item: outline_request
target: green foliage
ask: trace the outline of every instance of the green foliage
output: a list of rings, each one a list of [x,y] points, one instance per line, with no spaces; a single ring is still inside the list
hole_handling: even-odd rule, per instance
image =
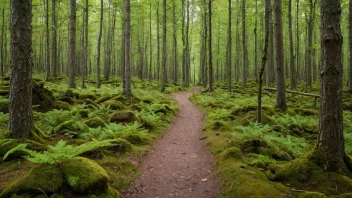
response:
[[[237,132],[232,133],[233,137],[237,139],[245,140],[252,139],[263,139],[265,134],[271,131],[273,129],[268,125],[262,125],[255,122],[256,123],[251,123],[247,126],[238,126],[235,128],[241,131],[241,133],[237,133]]]
[[[9,155],[14,153],[18,151],[22,151],[26,150],[27,144],[18,144],[18,145],[12,148],[8,151],[7,152],[3,157],[3,161],[6,160]]]
[[[306,116],[295,115],[293,116],[288,114],[284,114],[286,115],[281,116],[276,119],[278,124],[288,128],[293,125],[302,126],[312,125],[317,124],[317,119],[316,119],[312,117]]]
[[[210,115],[208,117],[213,120],[219,121],[220,120],[228,121],[230,118],[230,113],[225,109],[216,109],[216,110],[208,114]]]
[[[57,126],[66,121],[73,119],[77,119],[79,118],[75,116],[77,115],[73,115],[71,111],[61,110],[51,110],[53,111],[49,111],[44,114],[44,118],[45,122],[46,123],[53,127]]]

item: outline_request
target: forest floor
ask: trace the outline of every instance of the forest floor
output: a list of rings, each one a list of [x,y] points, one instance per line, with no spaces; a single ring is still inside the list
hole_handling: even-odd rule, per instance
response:
[[[204,122],[204,114],[189,100],[189,96],[195,92],[195,90],[191,91],[172,94],[173,98],[178,102],[179,108],[179,115],[175,118],[175,122],[169,127],[161,139],[155,144],[155,148],[145,157],[140,167],[141,173],[140,177],[134,182],[124,194],[123,197],[190,197],[213,198],[218,196],[219,188],[216,175],[213,169],[213,157],[211,153],[205,146],[203,139],[205,138],[202,129]]]

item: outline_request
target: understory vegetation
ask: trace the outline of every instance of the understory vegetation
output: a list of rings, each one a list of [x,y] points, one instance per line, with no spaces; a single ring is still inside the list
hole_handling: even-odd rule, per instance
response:
[[[159,93],[160,86],[155,82],[147,82],[135,79],[132,80],[133,96],[128,99],[122,92],[122,81],[114,80],[102,81],[102,86],[99,90],[95,88],[95,82],[88,83],[85,89],[67,90],[66,79],[62,78],[53,79],[45,83],[37,78],[33,78],[33,104],[36,135],[31,139],[21,140],[11,139],[7,128],[8,116],[8,100],[9,78],[4,77],[1,81],[0,114],[0,157],[0,197],[50,197],[54,198],[65,197],[78,197],[82,196],[114,198],[119,196],[119,190],[127,187],[138,175],[138,165],[143,155],[150,149],[151,143],[155,142],[178,110],[176,102],[169,95]],[[167,85],[165,93],[168,93],[185,90],[185,88],[173,85]]]
[[[257,197],[293,197],[306,198],[311,197],[315,198],[322,197],[352,197],[352,178],[342,170],[338,172],[327,172],[319,165],[319,157],[315,150],[319,129],[319,99],[314,107],[315,98],[293,94],[288,94],[287,100],[289,108],[284,112],[275,107],[275,93],[267,93],[263,96],[262,119],[262,124],[257,124],[257,86],[254,82],[249,84],[244,90],[240,85],[233,83],[233,91],[229,94],[226,84],[219,83],[215,85],[215,92],[211,93],[206,89],[191,96],[191,100],[199,106],[207,114],[206,123],[203,129],[206,134],[206,143],[216,157],[217,165],[221,180],[222,192],[221,197]],[[351,94],[344,92],[343,96],[345,145],[347,155],[352,156],[352,107],[350,100]],[[309,91],[313,93],[319,93],[318,83]],[[296,89],[304,92],[305,88],[301,86]]]

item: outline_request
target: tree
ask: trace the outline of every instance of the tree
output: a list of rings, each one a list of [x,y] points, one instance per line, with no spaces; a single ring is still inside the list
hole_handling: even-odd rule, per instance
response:
[[[31,42],[32,34],[32,1],[30,0],[23,1],[15,0],[11,0],[10,28],[11,34],[11,51],[10,55],[11,61],[10,87],[9,106],[9,129],[13,137],[23,139],[29,138],[34,126],[33,120],[32,103],[32,40]]]
[[[131,49],[131,38],[130,31],[131,21],[131,17],[130,13],[131,11],[130,4],[130,0],[125,0],[125,72],[125,90],[124,90],[127,97],[131,97],[132,96],[131,89],[131,58],[130,56],[131,52],[130,47]]]
[[[46,57],[46,71],[45,80],[48,80],[50,76],[50,48],[49,39],[50,41],[49,32],[49,0],[45,0],[45,4],[46,16],[46,22],[45,20],[46,26],[46,53],[45,51]]]
[[[228,81],[228,91],[231,92],[232,90],[231,85],[232,81],[231,83],[232,72],[231,74],[232,69],[231,65],[232,65],[231,57],[232,53],[232,25],[231,21],[232,13],[231,8],[232,10],[231,4],[231,0],[228,0],[228,32],[227,49],[227,71],[228,77],[227,75]]]
[[[258,123],[261,123],[262,121],[262,116],[261,112],[262,108],[262,92],[263,76],[267,59],[268,50],[269,40],[270,26],[269,22],[271,18],[271,12],[272,14],[271,7],[271,0],[265,0],[265,40],[262,60],[261,67],[259,74],[259,80],[258,99],[258,110],[257,119]]]
[[[345,153],[343,129],[342,95],[342,76],[343,72],[342,57],[342,46],[343,40],[340,27],[341,15],[341,6],[340,1],[332,0],[321,0],[321,47],[322,51],[321,64],[322,62],[320,75],[321,77],[321,97],[318,144],[317,147],[323,159],[322,162],[325,169],[329,171],[336,171],[341,168],[341,164],[348,158]]]
[[[85,36],[84,41],[84,62],[82,68],[82,88],[85,88],[85,82],[86,70],[88,66],[88,47],[89,43],[88,36],[88,29],[89,11],[88,7],[89,5],[88,0],[86,0],[85,5],[85,10],[84,8],[85,15],[84,19],[85,23],[84,36]]]
[[[166,50],[167,52],[166,45],[166,15],[166,0],[163,0],[163,24],[162,47],[162,79],[161,92],[163,93],[165,90],[165,86],[167,79],[166,72]]]
[[[212,92],[214,91],[213,84],[213,69],[212,52],[212,5],[211,7],[213,0],[208,0],[208,16],[209,34],[208,46],[209,58],[209,91]]]
[[[286,92],[285,81],[284,62],[284,58],[283,37],[282,16],[282,4],[281,0],[274,0],[275,18],[274,16],[275,28],[275,47],[276,51],[275,55],[276,63],[276,77],[277,95],[276,99],[277,105],[281,110],[285,110],[287,108],[286,101]]]
[[[295,89],[296,87],[296,73],[295,64],[294,57],[295,59],[294,50],[293,41],[292,24],[292,12],[291,14],[292,6],[292,0],[289,0],[288,3],[288,11],[289,29],[289,39],[290,47],[289,45],[290,51],[290,79],[291,89]]]
[[[97,43],[97,88],[100,88],[101,84],[100,75],[101,71],[100,70],[100,57],[101,53],[100,50],[101,46],[101,42],[103,27],[103,0],[101,0],[100,13],[100,20],[99,31]]]
[[[247,45],[246,28],[246,0],[242,0],[242,33],[243,51],[243,63],[242,80],[242,87],[245,88],[246,86],[247,79],[248,67],[248,52]]]
[[[349,0],[349,55],[350,59],[349,64],[349,73],[348,71],[349,77],[349,92],[351,92],[352,94],[352,57],[351,59],[352,55],[352,0]]]
[[[76,88],[75,76],[76,74],[76,0],[70,0],[70,14],[69,33],[69,62],[68,60],[69,64],[68,68],[69,70],[69,78],[68,87],[71,88]]]
[[[56,9],[56,0],[52,0],[52,37],[52,46],[51,50],[52,54],[51,71],[53,77],[57,77],[58,75],[58,64],[57,47],[57,32],[58,26],[57,22]]]

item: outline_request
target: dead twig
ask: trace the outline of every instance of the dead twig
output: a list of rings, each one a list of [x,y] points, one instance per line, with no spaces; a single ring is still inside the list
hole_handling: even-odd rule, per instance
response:
[[[201,138],[198,140],[203,140],[209,137],[207,136]]]
[[[140,192],[140,191],[135,185],[133,182],[130,182],[130,183],[135,189],[139,194]]]
[[[284,196],[292,198],[296,198],[294,196],[287,194],[283,194]]]

